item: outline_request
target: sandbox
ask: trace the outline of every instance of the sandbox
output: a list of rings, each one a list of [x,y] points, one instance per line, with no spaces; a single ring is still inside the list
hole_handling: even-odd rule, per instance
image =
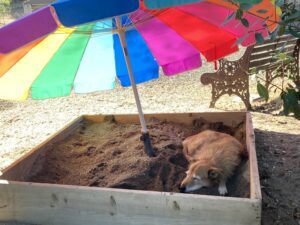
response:
[[[0,221],[10,221],[34,224],[155,224],[201,224],[205,225],[216,224],[224,225],[241,224],[260,224],[261,208],[261,196],[255,148],[254,136],[250,114],[243,112],[220,113],[197,113],[147,114],[146,117],[156,155],[154,158],[150,158],[143,152],[143,144],[139,141],[140,131],[138,115],[105,115],[83,116],[72,122],[35,148],[2,172],[0,183]],[[206,129],[210,129],[228,133],[236,137],[247,148],[248,156],[237,170],[235,175],[228,183],[229,196],[219,196],[215,188],[204,189],[190,194],[178,193],[178,186],[183,177],[188,165],[182,154],[181,141],[188,136]]]

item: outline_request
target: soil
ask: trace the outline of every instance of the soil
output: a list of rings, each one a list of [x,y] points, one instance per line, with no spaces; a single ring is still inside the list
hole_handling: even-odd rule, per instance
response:
[[[299,205],[300,199],[300,187],[299,183],[300,179],[300,163],[299,156],[300,158],[299,146],[297,151],[293,147],[288,145],[288,143],[284,143],[284,139],[287,139],[286,134],[267,133],[257,130],[256,133],[258,142],[262,143],[258,153],[259,165],[260,165],[259,169],[261,181],[263,200],[263,206],[264,210],[263,217],[263,225],[279,224],[282,225],[298,225],[300,221],[300,209]],[[271,145],[265,144],[271,142],[264,142],[274,138],[274,134],[280,140],[279,144],[275,143]],[[295,141],[300,147],[300,138],[295,135],[294,137],[289,137],[289,141],[293,142]]]
[[[185,175],[188,164],[182,153],[182,147],[181,142],[187,137],[197,133],[206,129],[210,129],[227,133],[235,136],[243,142],[242,124],[235,128],[228,127],[220,123],[209,124],[203,120],[194,121],[194,125],[190,127],[174,123],[152,119],[148,126],[151,136],[152,143],[155,151],[155,157],[148,157],[144,151],[143,142],[140,141],[140,124],[119,124],[113,121],[112,117],[108,117],[108,120],[102,123],[96,123],[84,122],[73,134],[63,141],[54,145],[46,154],[38,160],[33,168],[42,168],[38,171],[33,171],[29,181],[34,182],[78,185],[143,190],[174,192],[179,192],[178,188]],[[247,158],[240,165],[232,179],[228,181],[228,185],[229,196],[242,197],[249,197],[249,184],[246,173],[249,178]],[[213,187],[199,190],[193,193],[203,194],[218,195],[217,188]],[[42,166],[37,165],[43,162]]]
[[[268,116],[269,120],[266,120],[267,116],[265,114],[255,113],[256,127],[255,132],[258,163],[262,193],[262,225],[300,225],[300,148],[299,121],[293,118],[279,115],[275,115],[272,117]]]

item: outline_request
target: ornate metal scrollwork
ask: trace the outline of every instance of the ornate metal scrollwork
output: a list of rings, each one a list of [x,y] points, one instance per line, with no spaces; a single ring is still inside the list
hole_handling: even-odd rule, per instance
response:
[[[241,98],[245,105],[248,110],[251,109],[249,89],[249,68],[251,55],[254,48],[254,46],[248,47],[242,58],[235,61],[228,61],[224,59],[219,60],[219,64],[220,66],[219,70],[214,73],[206,73],[202,75],[200,79],[202,84],[206,85],[211,84],[212,86],[212,98],[210,103],[210,107],[214,107],[217,100],[222,96],[226,94],[231,95],[235,95]],[[275,69],[283,73],[287,73],[289,72],[294,79],[296,83],[300,84],[299,65],[299,57],[300,39],[298,39],[294,49],[293,56],[295,60],[291,62],[282,65],[284,68],[278,68],[278,63],[277,66],[271,65],[266,69],[266,87],[269,87],[270,83],[277,77],[271,76]]]

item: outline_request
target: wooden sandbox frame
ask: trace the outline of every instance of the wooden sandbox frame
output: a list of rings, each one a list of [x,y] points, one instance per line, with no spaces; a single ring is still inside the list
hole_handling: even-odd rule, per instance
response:
[[[145,114],[146,120],[153,117],[164,120],[187,124],[191,124],[194,119],[203,118],[210,122],[222,122],[228,126],[236,125],[243,121],[246,121],[246,141],[249,154],[250,176],[250,198],[240,198],[164,192],[144,191],[66,185],[50,184],[44,184],[25,182],[28,173],[33,165],[38,166],[34,161],[43,154],[56,142],[62,140],[72,133],[85,120],[96,122],[103,122],[105,115],[82,116],[70,123],[4,170],[0,179],[0,222],[21,222],[31,224],[56,225],[60,224],[81,225],[94,225],[98,224],[109,225],[194,225],[259,225],[261,218],[261,194],[255,146],[255,139],[250,112],[211,112],[209,113],[182,113],[160,114]],[[138,115],[130,115],[114,115],[116,121],[120,123],[139,123]]]

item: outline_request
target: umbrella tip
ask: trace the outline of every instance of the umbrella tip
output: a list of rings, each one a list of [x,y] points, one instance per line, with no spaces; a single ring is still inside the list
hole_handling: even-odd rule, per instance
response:
[[[153,148],[151,143],[151,139],[149,134],[148,132],[146,133],[142,133],[141,140],[142,141],[144,142],[145,151],[148,156],[150,157],[154,157],[155,156],[155,152]]]

